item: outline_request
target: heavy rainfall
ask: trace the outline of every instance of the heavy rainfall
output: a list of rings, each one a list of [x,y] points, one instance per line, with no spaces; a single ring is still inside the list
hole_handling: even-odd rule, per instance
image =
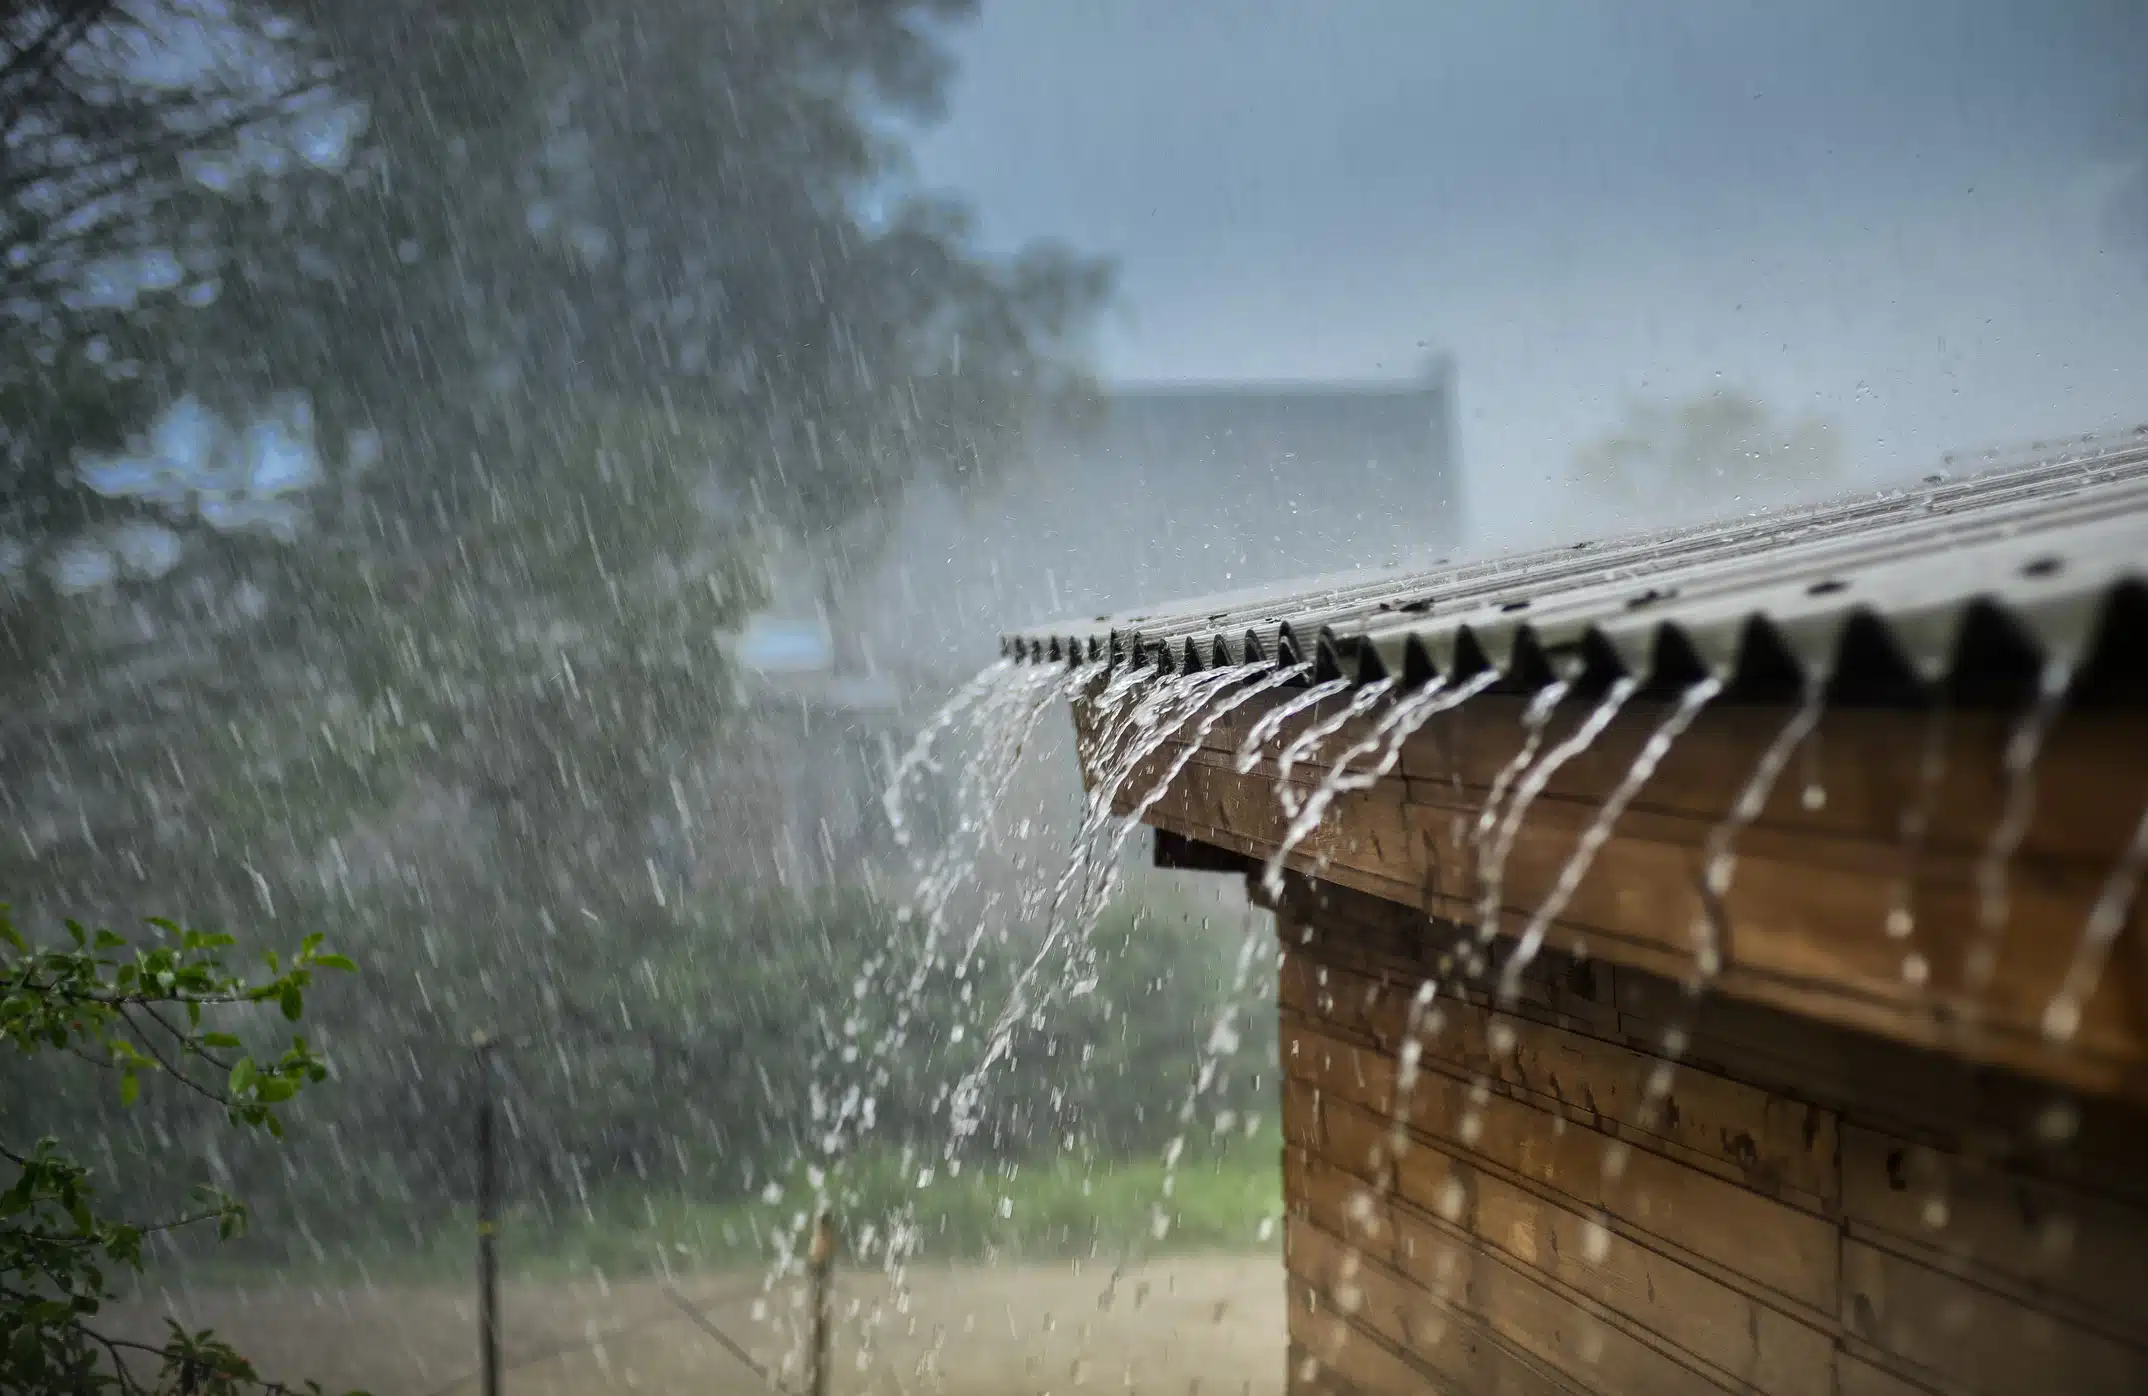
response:
[[[0,1392],[868,1393],[1908,1392],[2148,1389],[2148,1092],[2136,896],[2148,861],[2139,669],[2107,638],[2139,620],[2148,365],[2148,13],[2132,2],[1291,4],[1210,0],[0,0]],[[2008,553],[2068,528],[2079,556]]]

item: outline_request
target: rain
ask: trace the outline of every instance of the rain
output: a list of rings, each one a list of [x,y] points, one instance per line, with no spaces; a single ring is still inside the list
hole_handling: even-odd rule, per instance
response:
[[[699,1392],[1377,1396],[1410,1391],[2140,1391],[2148,1383],[2148,986],[2140,974],[2148,821],[2139,626],[2148,622],[2148,19],[2132,4],[1364,4],[991,0],[0,0],[0,1391],[453,1396]]]

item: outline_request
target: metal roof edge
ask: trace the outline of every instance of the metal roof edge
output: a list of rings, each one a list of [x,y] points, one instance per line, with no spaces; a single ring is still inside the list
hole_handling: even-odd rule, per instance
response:
[[[1337,577],[1264,592],[1242,592],[1128,616],[1009,632],[1002,651],[1018,659],[1143,664],[1173,671],[1226,664],[1316,662],[1327,676],[1463,677],[1489,666],[1509,685],[1627,675],[1657,688],[1710,674],[1735,688],[1811,684],[1934,689],[1963,681],[1966,669],[2080,673],[2109,642],[2115,593],[2141,587],[2148,564],[2148,426],[2117,437],[2068,443],[2029,463],[1960,480],[1934,477],[1923,488],[1867,493],[1797,510],[1420,571]]]

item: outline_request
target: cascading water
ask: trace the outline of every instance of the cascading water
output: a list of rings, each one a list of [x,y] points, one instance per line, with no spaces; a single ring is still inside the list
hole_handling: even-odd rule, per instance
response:
[[[1343,794],[1369,789],[1394,769],[1409,738],[1437,714],[1457,707],[1496,682],[1498,673],[1488,670],[1450,692],[1440,679],[1398,701],[1367,736],[1343,751],[1294,815],[1279,844],[1263,866],[1262,886],[1271,898],[1281,893],[1287,859],[1318,827],[1334,800]],[[1371,766],[1361,773],[1352,774],[1351,763],[1377,748],[1381,752]]]
[[[1738,836],[1759,818],[1793,754],[1810,738],[1824,711],[1826,675],[1808,674],[1799,707],[1766,747],[1723,818],[1711,830],[1705,843],[1701,877],[1703,906],[1692,927],[1697,978],[1689,987],[1697,996],[1720,972],[1724,948],[1720,936],[1723,900],[1732,885],[1736,863],[1735,844]]]
[[[1291,719],[1352,687],[1351,680],[1339,678],[1315,685],[1290,700],[1276,706],[1257,720],[1244,739],[1237,754],[1235,768],[1239,774],[1248,774],[1258,764],[1264,747],[1274,739]]]
[[[1935,703],[1926,720],[1918,765],[1916,793],[1901,815],[1896,867],[1883,928],[1888,939],[1905,944],[1901,972],[1905,982],[1920,986],[1930,978],[1929,958],[1908,945],[1917,929],[1915,908],[1917,883],[1946,766],[1950,727],[1950,709],[1943,694]]]
[[[1710,676],[1691,685],[1647,739],[1631,766],[1591,819],[1549,891],[1531,917],[1501,970],[1499,998],[1510,1001],[1518,995],[1521,975],[1540,950],[1551,923],[1564,911],[1624,811],[1703,708],[1723,690],[1722,680]]]
[[[1523,713],[1524,741],[1516,753],[1498,772],[1481,808],[1472,833],[1472,844],[1480,851],[1497,826],[1508,788],[1536,758],[1552,716],[1572,687],[1569,681],[1560,679],[1539,689],[1531,698]]]
[[[1119,762],[1098,777],[1084,825],[1077,837],[1076,855],[1054,893],[1053,910],[1057,910],[1075,880],[1083,881],[1083,894],[1077,904],[1077,921],[1086,915],[1101,894],[1097,884],[1114,882],[1115,854],[1123,847],[1130,825],[1121,818],[1107,855],[1099,858],[1095,846],[1116,816],[1117,799],[1125,786],[1191,720],[1234,685],[1243,684],[1265,670],[1258,664],[1153,679],[1149,707],[1132,726],[1142,729],[1142,735],[1129,740]],[[1184,768],[1182,763],[1172,768],[1164,787]],[[1186,747],[1188,755],[1197,748],[1198,737]]]
[[[1314,723],[1285,747],[1278,760],[1276,786],[1279,801],[1287,815],[1296,816],[1299,802],[1290,782],[1292,774],[1299,762],[1314,757],[1329,738],[1376,706],[1395,687],[1395,680],[1383,678],[1358,687],[1344,706],[1335,713]]]
[[[920,730],[891,773],[881,803],[898,847],[908,847],[911,837],[905,813],[906,797],[913,779],[923,770],[934,768],[932,754],[939,740],[955,721],[990,694],[1008,687],[1007,679],[1017,670],[1014,661],[1004,659],[983,669],[937,710]]]
[[[1529,808],[1561,767],[1588,749],[1615,717],[1639,686],[1639,681],[1629,675],[1616,679],[1594,709],[1568,738],[1551,749],[1520,779],[1509,808],[1501,820],[1491,854],[1484,867],[1479,904],[1477,936],[1480,942],[1489,942],[1498,934],[1504,891],[1504,869]]]
[[[2002,754],[2002,772],[2005,789],[2001,813],[1976,866],[1977,930],[1963,964],[1965,982],[1972,1004],[1980,996],[1996,971],[2010,915],[2007,881],[2011,865],[2034,820],[2036,804],[2036,769],[2045,741],[2063,709],[2072,678],[2071,665],[2054,659],[2040,670],[2036,694],[2014,725]]]
[[[959,691],[927,724],[893,771],[884,803],[902,846],[911,846],[909,813],[918,776],[937,767],[937,751],[957,743],[964,756],[954,788],[954,818],[941,848],[914,861],[914,896],[897,912],[897,937],[853,982],[851,1005],[831,1027],[831,1042],[814,1063],[809,1113],[817,1132],[800,1159],[810,1198],[772,1238],[777,1254],[762,1287],[770,1293],[781,1277],[799,1273],[805,1263],[803,1244],[815,1214],[839,1200],[840,1166],[853,1147],[874,1129],[878,1093],[889,1083],[889,1058],[904,1044],[914,1006],[931,976],[945,968],[942,947],[951,900],[968,881],[997,826],[996,819],[1043,716],[1091,683],[1094,667],[1062,671],[1003,663],[991,666]],[[850,1243],[853,1260],[879,1266],[894,1285],[894,1309],[905,1303],[908,1264],[922,1238],[906,1205],[866,1226]],[[858,1314],[864,1344],[892,1312],[884,1303]],[[866,1031],[873,1007],[890,1007],[892,1016],[874,1037]]]
[[[2119,856],[2105,878],[2087,918],[2060,987],[2049,1000],[2041,1016],[2040,1027],[2046,1038],[2055,1043],[2068,1043],[2079,1033],[2084,1009],[2095,992],[2110,951],[2125,926],[2148,863],[2148,810],[2144,810]]]
[[[1052,900],[1050,921],[1038,947],[1017,973],[1007,999],[986,1040],[984,1058],[958,1081],[951,1096],[952,1141],[957,1145],[975,1131],[984,1084],[1009,1051],[1014,1030],[1037,1006],[1029,997],[1041,973],[1065,947],[1083,943],[1116,882],[1116,870],[1125,835],[1113,839],[1106,854],[1099,854],[1100,835],[1113,814],[1119,790],[1136,771],[1209,702],[1259,671],[1256,665],[1181,676],[1150,676],[1150,690],[1127,711],[1126,730],[1146,729],[1146,736],[1100,745],[1122,753],[1107,773],[1098,779],[1066,871],[1062,874]],[[1067,895],[1078,881],[1083,885],[1071,916],[1064,914]],[[1185,768],[1183,759],[1170,766],[1165,785]],[[1109,869],[1093,882],[1088,873],[1100,865]],[[1151,804],[1163,794],[1160,788],[1148,798]]]

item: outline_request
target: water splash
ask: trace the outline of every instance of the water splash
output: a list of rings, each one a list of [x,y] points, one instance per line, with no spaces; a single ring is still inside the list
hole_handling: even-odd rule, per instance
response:
[[[1287,858],[1318,828],[1332,802],[1341,795],[1370,789],[1394,769],[1409,738],[1434,716],[1459,706],[1498,681],[1497,671],[1484,671],[1451,692],[1440,678],[1398,701],[1367,736],[1344,751],[1294,815],[1278,846],[1263,865],[1262,886],[1271,898],[1281,894]],[[1379,754],[1370,767],[1352,774],[1351,763],[1378,748]]]
[[[1653,774],[1675,743],[1722,690],[1723,681],[1711,676],[1689,686],[1647,739],[1629,769],[1596,812],[1561,869],[1551,889],[1527,923],[1517,945],[1502,967],[1499,989],[1500,999],[1511,1000],[1518,995],[1521,975],[1539,952],[1551,924],[1565,909],[1603,846],[1608,842],[1617,820]]]
[[[2015,723],[2002,754],[2002,774],[2005,790],[2000,816],[1979,859],[1975,877],[1978,894],[1978,927],[1963,969],[1972,1002],[1989,983],[1995,972],[2010,916],[2008,876],[2012,862],[2033,823],[2036,807],[2036,766],[2049,732],[2063,710],[2072,675],[2069,664],[2053,659],[2040,670],[2037,694]]]
[[[1722,941],[1723,903],[1735,876],[1737,838],[1759,818],[1791,758],[1817,728],[1825,708],[1826,676],[1815,672],[1807,676],[1799,706],[1762,753],[1725,816],[1712,829],[1704,845],[1701,885],[1703,906],[1692,927],[1698,976],[1694,989],[1705,987],[1720,972],[1724,947]]]
[[[1640,682],[1629,675],[1615,680],[1606,693],[1576,730],[1529,768],[1516,787],[1511,804],[1501,820],[1490,857],[1486,860],[1479,902],[1477,936],[1480,942],[1490,942],[1498,933],[1503,900],[1505,868],[1528,811],[1557,771],[1592,745],[1637,690]]]
[[[1241,744],[1236,756],[1235,769],[1240,775],[1250,773],[1260,760],[1263,749],[1281,730],[1290,719],[1353,686],[1350,679],[1336,679],[1315,685],[1296,697],[1271,709],[1258,719]]]
[[[2070,1042],[2079,1031],[2085,1006],[2092,999],[2111,949],[2127,923],[2144,871],[2148,871],[2148,809],[2144,809],[2128,842],[2107,875],[2088,916],[2061,985],[2045,1007],[2040,1026],[2046,1038],[2056,1043]]]

